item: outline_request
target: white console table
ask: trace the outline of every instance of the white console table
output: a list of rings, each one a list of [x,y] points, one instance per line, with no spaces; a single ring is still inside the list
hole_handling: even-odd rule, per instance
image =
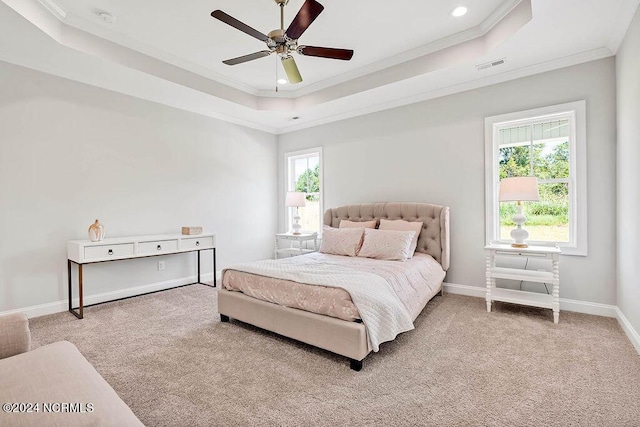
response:
[[[532,246],[525,248],[516,248],[506,244],[493,244],[485,246],[486,260],[486,300],[487,312],[491,311],[492,300],[552,309],[553,313],[554,323],[559,323],[559,261],[560,249],[556,247]],[[551,271],[545,271],[529,270],[514,268],[496,267],[496,258],[502,256],[513,258],[515,257],[551,261]],[[551,294],[547,294],[500,288],[496,288],[496,279],[504,279],[543,283],[547,283],[553,286]]]
[[[216,284],[216,247],[214,234],[187,235],[177,234],[155,235],[110,238],[95,242],[88,240],[79,240],[69,241],[67,245],[68,253],[68,283],[69,311],[79,319],[83,319],[83,265],[87,264],[107,262],[119,260],[141,258],[190,252],[197,252],[197,279],[197,283],[212,286],[201,282],[200,265],[200,252],[204,250],[212,250],[213,256],[214,288]],[[78,273],[79,306],[74,308],[72,302],[72,264],[77,264]]]

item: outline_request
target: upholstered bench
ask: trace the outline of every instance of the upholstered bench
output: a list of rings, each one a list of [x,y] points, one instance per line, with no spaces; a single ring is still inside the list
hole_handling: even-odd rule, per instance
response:
[[[130,409],[72,343],[65,341],[58,342],[30,351],[30,334],[27,317],[22,314],[16,314],[0,317],[0,406],[0,426],[143,426]]]

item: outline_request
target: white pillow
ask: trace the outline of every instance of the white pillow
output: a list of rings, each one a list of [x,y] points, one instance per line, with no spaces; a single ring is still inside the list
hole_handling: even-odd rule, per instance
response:
[[[415,222],[411,222],[403,220],[394,220],[380,219],[380,224],[379,229],[384,230],[412,231],[416,232],[411,244],[409,259],[411,258],[416,250],[418,239],[424,225],[422,221]]]
[[[364,228],[339,228],[325,227],[323,230],[322,242],[319,251],[323,253],[338,255],[343,255],[355,257],[362,243]]]
[[[411,231],[382,230],[378,229],[364,229],[364,241],[358,253],[358,257],[365,257],[386,260],[393,260],[406,261],[411,255],[410,248],[415,232]]]
[[[376,227],[376,220],[358,222],[354,221],[345,220],[341,220],[339,224],[339,228],[366,228],[375,229]]]

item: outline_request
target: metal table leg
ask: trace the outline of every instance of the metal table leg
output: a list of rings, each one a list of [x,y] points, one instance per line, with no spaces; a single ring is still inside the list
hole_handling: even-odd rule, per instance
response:
[[[74,262],[78,267],[78,278],[79,300],[79,306],[77,311],[73,308],[72,299],[72,285],[71,264],[72,260],[68,260],[68,282],[69,304],[69,311],[73,314],[79,319],[83,319],[83,268],[82,264],[78,264]]]

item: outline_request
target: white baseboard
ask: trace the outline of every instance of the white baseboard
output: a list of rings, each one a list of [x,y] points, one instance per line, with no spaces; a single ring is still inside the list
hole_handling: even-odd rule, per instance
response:
[[[187,277],[144,285],[91,295],[85,295],[84,300],[84,306],[140,295],[151,292],[164,290],[192,283],[196,281],[196,275]],[[68,300],[64,300],[11,310],[0,313],[0,315],[4,315],[21,312],[31,318],[68,311]],[[201,279],[205,281],[213,279],[213,273],[201,274]],[[74,307],[78,306],[79,302],[78,298],[73,298]],[[221,273],[219,270],[216,274],[216,279],[220,281]]]
[[[617,306],[605,304],[560,298],[560,310],[575,312],[594,315],[613,318],[617,318],[616,312]]]
[[[640,335],[634,328],[631,324],[626,317],[618,307],[616,307],[617,320],[638,353],[640,354]]]
[[[618,318],[617,312],[618,308],[614,305],[610,305],[583,301],[560,298],[560,310],[601,316],[614,318]],[[482,287],[456,284],[444,282],[445,293],[457,294],[481,298],[485,298],[486,292],[486,288]]]
[[[481,298],[485,297],[486,290],[484,287],[480,287],[467,285],[456,284],[444,282],[443,285],[444,285],[445,293],[455,294],[476,297]]]

